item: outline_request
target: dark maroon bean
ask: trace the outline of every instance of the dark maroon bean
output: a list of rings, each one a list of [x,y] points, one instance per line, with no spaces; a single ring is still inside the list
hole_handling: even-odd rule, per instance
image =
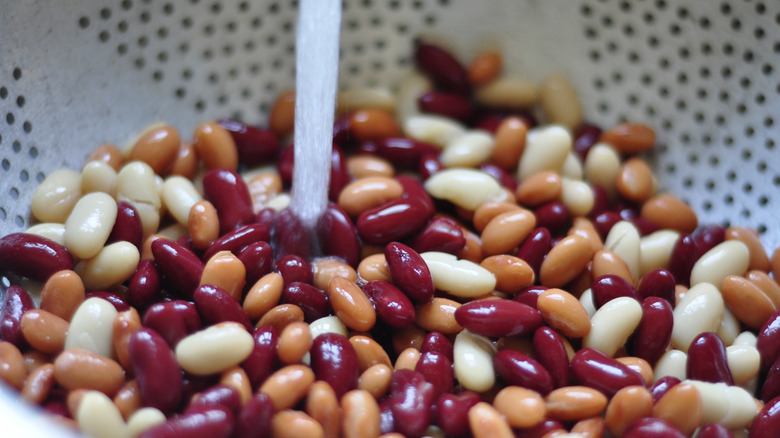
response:
[[[289,186],[291,184],[292,180],[294,164],[294,146],[290,144],[283,148],[276,163],[277,170],[285,186]]]
[[[562,202],[556,201],[552,201],[538,207],[533,211],[537,221],[537,225],[550,230],[551,234],[556,234],[568,225],[570,217],[568,210]]]
[[[336,204],[330,203],[320,218],[317,224],[317,234],[321,250],[323,255],[339,257],[348,264],[354,267],[358,265],[360,258],[360,244],[356,228],[348,214],[340,207]]]
[[[221,120],[217,123],[229,131],[235,143],[238,154],[239,162],[251,166],[255,166],[275,159],[281,148],[279,140],[272,131],[248,125],[242,122],[231,120]]]
[[[271,420],[274,412],[273,405],[269,396],[260,392],[254,394],[246,403],[239,414],[236,423],[235,438],[270,438],[271,434]]]
[[[668,263],[668,269],[672,274],[676,282],[683,285],[688,285],[690,281],[690,276],[693,266],[698,258],[698,249],[695,241],[690,234],[682,234],[675,244]]]
[[[429,195],[419,180],[410,176],[400,175],[395,178],[401,185],[404,192],[402,196],[403,199],[415,199],[421,202],[422,205],[425,209],[425,213],[429,218],[433,216],[436,210],[433,200]]]
[[[760,398],[765,403],[779,396],[780,396],[780,359],[770,366],[766,374],[766,376],[760,391]]]
[[[459,307],[455,312],[455,319],[463,327],[474,333],[491,337],[504,337],[529,334],[542,325],[542,317],[538,310],[519,302],[507,299],[481,299],[468,302]]]
[[[140,261],[135,272],[129,281],[127,295],[128,303],[143,313],[148,307],[159,299],[162,288],[160,275],[152,259],[145,259]]]
[[[51,397],[45,401],[42,407],[47,414],[51,414],[57,416],[68,418],[71,416],[68,406],[64,398],[53,398]]]
[[[311,357],[311,368],[318,380],[322,380],[330,384],[339,399],[347,392],[357,386],[359,374],[359,368],[357,354],[353,346],[345,336],[335,333],[324,333],[314,338],[310,351]]]
[[[436,401],[434,413],[434,421],[442,430],[446,436],[453,437],[467,436],[470,431],[468,416],[468,412],[473,406],[482,401],[481,397],[475,392],[467,390],[457,394],[441,394]]]
[[[571,367],[574,377],[581,384],[598,390],[610,397],[623,387],[635,385],[644,386],[644,381],[641,375],[627,366],[597,350],[589,348],[584,348],[576,352],[571,361]]]
[[[608,211],[599,214],[595,216],[593,220],[593,224],[596,229],[599,233],[603,240],[605,239],[614,224],[621,221],[622,219],[618,213],[612,211]]]
[[[252,323],[248,315],[243,310],[240,303],[221,287],[211,284],[206,284],[198,287],[193,294],[193,300],[197,310],[206,326],[228,321],[232,321],[244,325],[247,329],[251,331],[253,327]]]
[[[331,160],[329,187],[329,199],[333,202],[337,202],[339,195],[344,187],[350,182],[350,176],[346,164],[346,157],[341,149],[336,145],[332,145]]]
[[[501,185],[507,188],[513,192],[517,189],[518,183],[511,174],[502,168],[494,164],[488,163],[484,163],[479,166],[480,170],[492,176],[498,180]]]
[[[753,420],[749,430],[749,437],[754,438],[775,438],[780,428],[780,397],[776,397],[768,402],[766,404]]]
[[[282,257],[275,263],[274,268],[282,275],[285,286],[294,282],[311,283],[313,280],[313,272],[310,264],[304,259],[297,255],[287,255]]]
[[[154,330],[164,338],[171,348],[175,348],[179,341],[188,335],[200,329],[201,325],[200,317],[193,303],[181,300],[173,300],[175,301],[159,302],[151,305],[147,310],[143,317],[143,325]]]
[[[243,178],[234,171],[226,169],[212,169],[206,173],[203,179],[203,187],[204,195],[214,206],[219,217],[220,235],[223,235],[241,226],[253,223],[254,219],[254,214],[249,190]]]
[[[369,298],[375,307],[377,315],[385,324],[395,328],[403,328],[412,325],[415,321],[416,316],[415,307],[407,296],[399,289],[392,284],[381,280],[367,282],[362,288],[364,292]]]
[[[274,219],[273,238],[273,246],[276,257],[279,258],[289,255],[296,255],[308,260],[314,255],[314,235],[299,217],[295,214],[291,208],[287,208],[277,213]]]
[[[311,284],[295,281],[284,287],[282,295],[282,301],[286,303],[297,305],[303,310],[305,321],[311,322],[317,319],[327,316],[331,314],[331,307],[326,294],[321,290]]]
[[[237,257],[244,265],[246,272],[246,283],[247,287],[251,287],[261,278],[272,271],[274,257],[272,248],[270,244],[264,241],[258,241],[247,246],[238,253]]]
[[[379,404],[380,418],[380,432],[383,434],[390,433],[395,431],[395,422],[392,411],[392,398],[388,396],[380,400]]]
[[[255,215],[255,219],[254,223],[266,226],[267,229],[270,230],[273,228],[274,219],[276,215],[276,210],[269,208],[264,208]]]
[[[271,241],[271,236],[270,229],[264,224],[258,223],[254,223],[237,228],[223,235],[212,244],[205,252],[202,260],[207,261],[218,252],[223,251],[229,251],[235,255],[240,253],[246,247],[254,243],[262,241],[267,242]]]
[[[219,375],[202,376],[190,374],[185,372],[183,375],[183,393],[182,400],[187,402],[192,400],[197,395],[218,383]]]
[[[444,217],[437,217],[428,222],[423,231],[414,238],[410,245],[414,249],[419,253],[431,251],[443,252],[453,254],[458,254],[465,247],[466,241],[462,227],[452,219]]]
[[[697,259],[718,244],[725,240],[725,228],[718,225],[705,225],[697,228],[691,235],[696,244],[697,252]]]
[[[721,424],[717,423],[708,423],[699,429],[696,435],[697,438],[734,438],[730,430]]]
[[[21,330],[21,320],[22,316],[26,311],[34,309],[35,305],[29,294],[22,287],[15,285],[10,285],[4,292],[4,296],[0,306],[0,341],[4,341],[9,342],[20,348],[26,347],[26,342]]]
[[[190,412],[199,411],[212,406],[220,406],[229,410],[235,415],[239,414],[242,405],[241,396],[237,389],[231,386],[219,384],[205,389],[194,395],[184,412],[186,413]]]
[[[203,262],[190,250],[175,242],[163,238],[153,241],[151,247],[155,260],[155,264],[158,270],[173,289],[171,292],[175,292],[186,297],[191,297],[193,292],[198,285],[203,272],[204,266]]]
[[[446,356],[437,352],[428,351],[422,353],[415,367],[415,371],[423,375],[426,381],[430,383],[434,386],[434,397],[438,397],[441,393],[449,393],[453,392],[454,382],[454,373],[452,363]]]
[[[598,126],[588,123],[584,123],[575,130],[573,150],[579,157],[583,161],[584,161],[590,148],[599,140],[602,131]]]
[[[387,244],[384,251],[389,271],[396,286],[401,290],[415,303],[427,303],[432,299],[435,290],[432,277],[427,265],[420,255],[416,251],[404,244],[397,242]]]
[[[653,296],[662,298],[666,300],[670,303],[675,303],[676,299],[675,294],[675,287],[676,283],[674,277],[670,271],[665,269],[656,269],[646,274],[642,279],[637,289],[639,296],[643,299]]]
[[[527,262],[534,271],[538,278],[540,266],[546,255],[552,247],[550,230],[544,228],[535,228],[526,238],[520,246],[515,256],[522,259]]]
[[[758,333],[756,347],[760,353],[762,370],[766,370],[771,365],[780,357],[780,310],[778,310],[766,321]]]
[[[672,376],[664,376],[659,379],[651,386],[650,390],[654,403],[657,403],[664,394],[670,389],[681,382],[679,378]]]
[[[143,230],[140,217],[136,209],[129,202],[121,201],[117,203],[117,214],[115,222],[111,232],[107,240],[106,244],[121,241],[127,241],[134,245],[140,249],[143,243]]]
[[[418,172],[421,180],[423,181],[428,179],[432,175],[444,169],[444,167],[439,160],[437,154],[424,154],[420,159],[418,165]]]
[[[520,429],[516,430],[515,437],[518,438],[542,438],[551,432],[560,431],[567,431],[562,424],[556,420],[548,419],[535,426],[528,428]]]
[[[501,379],[508,384],[515,385],[531,389],[545,395],[551,391],[554,387],[553,381],[550,374],[543,365],[531,357],[519,351],[509,349],[505,349],[498,352],[494,357],[493,361],[496,372]]]
[[[147,328],[141,328],[130,335],[128,348],[141,398],[146,405],[154,407],[166,413],[176,409],[182,400],[183,389],[182,372],[176,360],[173,350],[163,337],[154,330]]]
[[[533,285],[524,288],[520,290],[514,298],[515,301],[525,304],[532,308],[537,309],[537,304],[538,298],[541,294],[543,292],[549,288],[546,286],[537,285]]]
[[[62,270],[72,270],[74,265],[72,256],[65,247],[51,240],[37,235],[25,233],[12,233],[0,238],[0,272],[11,272],[20,276],[29,277],[41,281],[45,281],[53,274]]]
[[[465,123],[469,121],[473,115],[474,111],[472,103],[466,98],[459,94],[431,91],[418,96],[418,106],[422,112],[436,114]]]
[[[185,235],[178,238],[176,242],[184,247],[188,249],[197,255],[201,256],[204,253],[196,247],[190,235]]]
[[[252,386],[253,390],[257,390],[269,375],[274,371],[277,360],[276,351],[276,347],[278,339],[278,334],[272,325],[265,325],[255,329],[253,333],[254,347],[249,356],[241,365],[247,375]]]
[[[636,227],[640,235],[641,236],[645,236],[659,230],[659,227],[654,223],[644,218],[640,217],[635,218],[631,219],[631,223]]]
[[[386,159],[396,166],[402,168],[412,170],[416,170],[423,156],[439,154],[440,149],[432,144],[408,138],[388,138],[377,141],[374,145],[376,149],[376,155]]]
[[[590,184],[591,189],[594,195],[594,204],[589,215],[590,217],[594,218],[600,215],[605,212],[609,209],[609,198],[605,189],[599,185],[595,184]]]
[[[342,148],[353,148],[355,141],[351,131],[352,126],[351,123],[351,114],[346,114],[335,118],[333,126],[333,143],[338,145]]]
[[[473,124],[473,129],[486,131],[494,135],[499,126],[508,115],[504,112],[485,112],[483,108],[475,117],[475,120]]]
[[[635,356],[643,359],[652,365],[664,354],[671,339],[673,324],[673,312],[671,304],[664,299],[650,296],[642,301],[642,318],[629,343],[631,353]]]
[[[553,329],[547,326],[541,326],[534,332],[533,341],[533,347],[535,358],[548,372],[552,380],[553,389],[569,385],[570,377],[570,364],[567,352],[561,336]]]
[[[356,155],[378,155],[378,146],[376,142],[371,140],[367,140],[361,142],[358,146],[355,152]]]
[[[453,344],[445,335],[437,331],[432,331],[426,335],[421,345],[420,350],[421,353],[430,352],[436,352],[443,355],[451,361],[453,361]]]
[[[606,274],[599,277],[594,280],[591,287],[592,293],[592,297],[595,308],[598,309],[608,302],[616,298],[623,297],[629,297],[634,299],[640,301],[639,295],[635,288],[630,283],[620,276],[613,274]]]
[[[99,298],[104,300],[108,302],[119,312],[129,310],[130,306],[125,300],[118,295],[114,293],[105,291],[90,291],[85,294],[85,300],[91,298]]]
[[[188,413],[173,417],[161,424],[154,426],[138,435],[139,438],[179,438],[183,437],[192,438],[227,438],[231,435],[234,428],[235,418],[233,414],[227,409],[218,405],[212,405],[202,410]]]
[[[622,438],[685,438],[686,436],[672,425],[666,421],[658,418],[651,417],[647,417],[639,420],[634,423],[626,430],[622,436]]]
[[[425,380],[424,376],[418,372],[406,369],[394,371],[392,378],[390,397],[392,401],[391,406],[396,430],[407,436],[420,436],[431,423],[431,407],[435,399],[434,394],[435,390],[433,385]]]
[[[470,91],[470,87],[466,70],[456,58],[442,48],[425,42],[418,42],[415,48],[415,52],[414,56],[417,67],[430,76],[436,84],[445,90],[462,95],[468,95]]]
[[[686,365],[686,376],[691,379],[717,383],[723,382],[731,385],[735,384],[727,361],[726,346],[717,334],[710,332],[706,332],[698,335],[692,342],[689,348]]]

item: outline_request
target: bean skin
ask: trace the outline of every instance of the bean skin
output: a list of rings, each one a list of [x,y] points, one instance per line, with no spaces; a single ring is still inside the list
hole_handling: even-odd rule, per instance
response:
[[[459,307],[455,312],[455,320],[465,328],[474,333],[492,337],[514,336],[528,334],[534,331],[542,324],[542,317],[538,311],[524,304],[509,299],[484,299],[469,302]]]
[[[639,294],[630,283],[621,277],[613,274],[607,274],[595,279],[591,288],[593,293],[593,299],[596,310],[609,301],[618,297],[627,296],[639,300]]]
[[[780,396],[769,401],[754,419],[749,431],[749,436],[753,438],[772,438],[780,428]]]
[[[442,355],[451,361],[453,360],[453,345],[447,337],[440,332],[432,331],[426,335],[420,347],[421,353],[432,352],[436,352]]]
[[[208,284],[197,287],[193,294],[193,298],[196,308],[202,319],[208,325],[216,324],[227,321],[233,321],[243,325],[250,331],[253,327],[248,315],[243,310],[239,302],[234,299],[228,292],[218,286]]]
[[[183,393],[182,374],[173,352],[163,337],[153,330],[146,328],[142,328],[130,335],[129,349],[134,371],[142,399],[149,406],[159,409],[164,412],[169,412],[179,405]]]
[[[260,278],[272,271],[273,261],[273,251],[271,245],[267,242],[263,241],[259,241],[248,245],[237,254],[238,258],[244,265],[246,272],[246,281],[247,285],[254,285]]]
[[[410,370],[396,370],[393,375],[391,383],[391,409],[397,431],[407,436],[421,436],[430,423],[431,417],[431,407],[434,401],[434,386],[426,381],[421,373]]]
[[[267,242],[271,241],[271,235],[269,227],[265,224],[261,223],[254,223],[236,228],[229,232],[223,235],[213,243],[209,249],[204,252],[202,260],[208,261],[212,256],[221,251],[229,251],[235,254],[239,254],[244,248],[254,243],[262,241]]]
[[[756,347],[759,351],[761,355],[761,362],[762,370],[765,370],[775,362],[780,355],[780,310],[778,310],[766,321],[758,333]]]
[[[22,317],[26,312],[35,308],[35,306],[29,294],[21,286],[12,285],[6,289],[0,310],[0,341],[6,341],[18,347],[22,347],[27,344],[22,333]]]
[[[119,241],[128,241],[140,249],[143,243],[143,230],[140,217],[137,211],[133,205],[125,201],[121,201],[117,203],[117,217],[111,232],[105,244],[107,244]]]
[[[351,266],[356,267],[360,260],[360,243],[358,239],[357,230],[355,226],[347,213],[335,203],[330,203],[322,215],[317,224],[317,234],[319,237],[319,243],[324,255],[333,256],[341,258]]]
[[[659,297],[665,299],[671,304],[675,303],[674,289],[675,283],[675,279],[671,272],[665,269],[657,269],[650,272],[644,276],[639,284],[637,291],[639,295],[643,299],[653,296]]]
[[[467,95],[470,89],[468,74],[462,64],[453,57],[450,53],[439,47],[429,43],[419,42],[415,48],[415,61],[417,66],[423,71],[430,75],[434,81],[445,89],[461,95]]]
[[[44,281],[53,274],[62,270],[73,270],[74,265],[72,256],[64,246],[44,237],[25,233],[12,233],[0,238],[0,271],[9,271],[21,276],[29,277],[40,281]]]
[[[724,382],[729,385],[733,385],[734,383],[731,372],[728,365],[725,346],[723,342],[715,333],[710,332],[706,332],[697,336],[691,344],[688,351],[687,367],[687,378],[715,383]]]
[[[201,328],[201,320],[194,304],[183,300],[175,300],[171,301],[154,303],[143,315],[143,325],[154,330],[162,336],[173,349],[181,339]]]
[[[631,352],[636,356],[641,358],[652,364],[654,364],[662,356],[670,342],[671,338],[673,323],[673,313],[671,304],[665,299],[657,297],[651,296],[642,301],[642,318],[629,343]]]
[[[281,148],[279,141],[275,134],[271,131],[248,125],[238,121],[232,120],[222,120],[217,123],[229,132],[235,143],[238,154],[238,158],[239,162],[250,166],[254,166],[275,159]]]
[[[334,390],[339,398],[349,391],[357,387],[359,372],[357,353],[346,337],[335,333],[325,333],[314,338],[311,350],[311,367],[318,379],[328,382]]]
[[[240,226],[252,223],[254,218],[251,199],[247,185],[237,173],[228,169],[212,169],[203,177],[203,186],[205,198],[212,202],[218,212],[221,236]]]
[[[204,265],[195,253],[178,243],[165,239],[157,239],[152,244],[152,251],[154,255],[156,265],[167,281],[170,282],[176,292],[186,297],[191,297],[194,291],[198,286],[204,267]]]
[[[356,227],[361,238],[365,241],[372,244],[386,244],[396,240],[402,240],[421,230],[431,217],[425,204],[419,198],[401,198],[364,212],[357,218]]]
[[[505,349],[498,352],[494,357],[494,365],[497,373],[504,381],[511,385],[515,385],[531,389],[536,391],[543,395],[549,393],[553,388],[553,381],[549,372],[545,369],[543,365],[524,353],[513,350]]]
[[[400,328],[407,327],[414,323],[416,317],[415,308],[411,301],[402,291],[392,284],[381,280],[371,280],[363,286],[363,290],[375,306],[377,316],[388,325],[395,328]]]
[[[443,217],[438,217],[431,220],[426,226],[420,234],[415,237],[410,246],[420,253],[430,251],[436,251],[456,254],[463,249],[466,244],[466,239],[462,228],[458,223],[451,219]]]
[[[253,389],[257,390],[266,379],[274,371],[277,360],[277,356],[276,352],[278,339],[278,333],[276,329],[269,325],[256,328],[253,333],[254,347],[248,358],[241,364],[248,376]]]
[[[271,421],[273,414],[273,405],[268,395],[261,393],[255,393],[252,397],[243,407],[237,418],[235,434],[237,438],[270,438]]]
[[[427,303],[432,299],[434,291],[433,279],[427,265],[420,255],[416,251],[404,244],[397,242],[391,242],[385,248],[385,256],[390,273],[396,286],[404,292],[410,299],[416,303]]]
[[[145,259],[140,261],[134,273],[129,282],[127,295],[128,303],[142,312],[159,299],[162,288],[160,275],[152,259]]]
[[[295,281],[285,287],[282,293],[282,301],[286,303],[297,305],[303,310],[305,321],[310,322],[326,316],[330,314],[332,309],[327,295],[321,290],[307,283]]]
[[[564,344],[560,334],[551,328],[546,326],[541,326],[534,332],[533,341],[533,349],[536,358],[550,374],[554,389],[568,385],[570,380],[570,364],[568,355]]]
[[[670,389],[676,385],[680,383],[680,379],[672,376],[664,376],[659,379],[654,383],[650,389],[653,397],[653,402],[657,403],[660,398]]]
[[[648,417],[639,420],[626,430],[622,438],[647,438],[652,437],[675,438],[685,438],[686,436],[669,423],[663,420],[656,418]]]
[[[457,394],[446,393],[439,396],[436,403],[433,415],[436,424],[449,436],[456,437],[463,436],[469,431],[469,427],[467,414],[471,407],[481,401],[480,395],[475,392],[466,390]]]
[[[230,436],[233,430],[235,420],[233,415],[227,408],[217,405],[211,405],[206,408],[192,412],[186,413],[168,420],[164,423],[153,427],[140,434],[137,438],[172,438],[186,436],[190,438],[226,438]]]
[[[576,353],[572,359],[571,364],[572,371],[576,379],[582,384],[598,390],[610,397],[622,388],[634,385],[644,386],[644,381],[640,374],[636,372],[614,359],[596,350],[589,348],[583,348]]]

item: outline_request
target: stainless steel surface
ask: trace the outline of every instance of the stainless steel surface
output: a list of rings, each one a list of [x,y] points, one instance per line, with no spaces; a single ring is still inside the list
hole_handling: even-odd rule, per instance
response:
[[[565,72],[578,89],[588,119],[606,126],[625,119],[645,122],[657,129],[659,148],[652,158],[663,190],[674,192],[692,205],[705,223],[731,223],[757,228],[767,248],[780,247],[780,222],[777,217],[780,194],[780,166],[778,158],[780,89],[780,1],[585,1],[352,0],[344,2],[341,73],[341,86],[392,84],[409,68],[412,42],[418,35],[442,43],[466,62],[481,49],[494,46],[506,55],[506,70],[538,80],[551,71]],[[249,122],[264,124],[275,95],[294,85],[295,1],[185,0],[52,1],[18,0],[4,2],[0,23],[0,234],[23,230],[29,225],[29,200],[35,187],[49,172],[64,166],[79,169],[89,151],[103,142],[121,143],[153,120],[167,120],[187,135],[202,120],[237,116]],[[17,420],[15,413],[0,408],[0,423]],[[3,388],[0,398],[6,404],[12,403]]]

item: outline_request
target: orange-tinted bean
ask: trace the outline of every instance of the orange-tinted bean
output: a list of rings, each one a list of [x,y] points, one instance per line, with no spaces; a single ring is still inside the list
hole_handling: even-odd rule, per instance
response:
[[[604,437],[606,429],[606,423],[603,417],[595,417],[584,419],[579,421],[572,426],[571,433],[578,434],[583,438],[600,438]]]
[[[51,356],[35,350],[29,350],[23,354],[25,366],[27,373],[30,373],[39,367],[52,362]]]
[[[299,306],[291,304],[281,304],[270,309],[260,318],[256,324],[256,327],[261,327],[264,325],[272,325],[279,333],[290,323],[304,320],[304,315],[303,311]]]
[[[341,190],[338,199],[338,205],[344,209],[351,217],[356,217],[368,210],[382,205],[399,198],[403,195],[403,188],[397,180],[389,177],[365,177],[354,181],[350,183]]]
[[[220,377],[219,384],[229,386],[235,389],[240,396],[242,405],[247,403],[252,396],[253,392],[251,383],[248,376],[242,367],[238,366],[234,366],[222,372]]]
[[[345,325],[351,329],[358,331],[367,331],[371,329],[376,322],[376,312],[368,296],[354,283],[342,277],[336,277],[330,283],[328,287],[328,297],[334,313]]]
[[[59,384],[68,389],[94,389],[111,396],[124,384],[124,372],[120,364],[113,360],[82,349],[69,349],[58,355],[54,362],[56,380]]]
[[[392,283],[392,279],[384,254],[380,253],[381,254],[374,254],[364,258],[358,265],[357,273],[361,281],[366,282],[377,280],[386,281]]]
[[[191,143],[185,142],[180,143],[176,158],[173,162],[168,173],[170,175],[179,175],[189,179],[194,179],[198,171],[199,159],[195,148]]]
[[[269,127],[278,137],[285,137],[292,133],[294,126],[295,98],[295,90],[289,90],[279,95],[276,100],[269,114]]]
[[[564,285],[575,278],[587,265],[591,259],[593,254],[590,242],[586,239],[578,235],[570,235],[565,237],[551,249],[542,263],[540,269],[540,280],[542,285],[553,287],[559,287]]]
[[[546,409],[547,417],[553,419],[561,421],[573,421],[595,416],[602,412],[605,408],[608,400],[602,393],[594,389],[583,386],[568,386],[555,389],[546,396]]]
[[[492,255],[506,253],[510,251],[524,241],[536,225],[536,218],[532,211],[521,209],[514,211],[509,211],[499,214],[489,221],[481,233],[482,248],[484,255]]]
[[[120,170],[124,163],[124,157],[120,149],[115,144],[103,144],[97,148],[88,156],[86,161],[102,161],[108,164],[116,171]]]
[[[54,314],[41,309],[31,309],[23,314],[21,320],[21,331],[26,341],[34,348],[46,354],[54,354],[59,353],[63,349],[65,342],[65,338],[70,324],[65,320]]]
[[[358,279],[356,270],[338,258],[334,257],[324,257],[313,260],[311,263],[313,278],[312,284],[316,287],[322,290],[326,290],[332,279],[336,277],[342,277],[355,284]]]
[[[211,246],[219,237],[219,220],[217,212],[211,201],[203,200],[194,204],[190,210],[188,220],[188,232],[196,248],[204,250]]]
[[[467,67],[467,74],[470,84],[474,86],[484,85],[497,78],[501,72],[503,64],[503,58],[500,52],[494,51],[486,51],[480,53],[471,61]]]
[[[780,308],[780,285],[765,272],[756,270],[751,270],[746,275],[747,279],[761,289],[764,294],[773,302],[776,307]]]
[[[692,232],[698,226],[698,220],[695,212],[686,204],[672,195],[667,193],[663,193],[654,196],[643,203],[640,213],[641,218],[648,220],[663,229],[671,229],[686,233]]]
[[[47,364],[38,368],[27,376],[24,383],[21,393],[21,397],[33,403],[40,404],[48,397],[55,383],[54,374],[54,366],[51,364]]]
[[[178,131],[173,127],[169,125],[163,125],[151,129],[144,132],[136,141],[132,148],[128,157],[128,161],[141,161],[146,163],[153,169],[156,174],[161,175],[165,173],[171,166],[177,157],[180,145],[180,136]]]
[[[621,165],[615,183],[616,188],[619,194],[625,198],[635,202],[642,202],[648,199],[655,191],[655,185],[654,176],[652,170],[644,160],[639,158],[630,158]]]
[[[377,400],[384,396],[388,392],[392,378],[393,370],[391,366],[379,363],[368,368],[360,374],[358,382],[358,389],[364,390],[370,393]]]
[[[569,338],[581,338],[585,336],[590,332],[591,324],[587,312],[576,297],[561,289],[555,288],[551,288],[542,292],[537,299],[537,308],[547,324]]]
[[[488,403],[484,402],[480,402],[469,409],[468,414],[469,425],[472,433],[475,438],[511,438],[515,436],[509,425],[504,419],[498,410]]]
[[[258,211],[262,209],[270,199],[282,192],[283,186],[280,175],[274,171],[269,172],[262,172],[254,176],[247,181],[247,185],[254,210]]]
[[[486,202],[480,205],[473,213],[471,220],[477,232],[482,233],[489,222],[499,215],[511,211],[519,211],[523,209],[516,204],[507,202],[494,202]]]
[[[643,124],[626,122],[615,126],[603,132],[600,137],[599,141],[609,144],[623,154],[633,154],[649,150],[655,145],[655,133],[651,127]]]
[[[780,247],[774,250],[771,257],[770,262],[772,275],[776,282],[780,282]]]
[[[616,360],[642,375],[643,380],[648,387],[651,386],[654,381],[654,372],[652,366],[645,360],[641,358],[632,356],[625,356],[621,357],[617,357]]]
[[[518,185],[515,191],[515,195],[519,204],[533,206],[540,205],[549,202],[559,200],[562,193],[563,181],[561,176],[557,173],[553,171],[543,171],[529,177]]]
[[[419,350],[421,347],[424,340],[427,335],[427,332],[419,327],[413,325],[399,330],[395,330],[393,334],[393,340],[392,340],[394,352],[398,354],[407,348],[412,347]]]
[[[528,128],[525,122],[519,117],[511,116],[504,119],[499,125],[494,135],[494,148],[490,157],[494,163],[505,170],[510,171],[516,168],[518,164],[525,147]]]
[[[699,425],[702,417],[702,402],[700,393],[693,384],[683,382],[674,386],[665,393],[655,404],[652,411],[652,416],[666,421],[670,423],[687,436],[691,435]]]
[[[358,362],[360,371],[364,371],[376,364],[384,364],[388,366],[393,365],[387,353],[382,346],[373,339],[367,336],[361,335],[350,336],[349,341],[357,353]]]
[[[129,349],[129,344],[130,336],[136,331],[142,327],[140,316],[135,308],[132,308],[118,313],[114,319],[112,331],[112,343],[119,363],[127,370],[133,370]]]
[[[267,394],[271,399],[272,403],[277,411],[291,408],[297,404],[308,392],[310,387],[315,379],[314,373],[308,366],[295,364],[283,367],[272,374],[266,379],[259,389],[259,392]]]
[[[765,249],[759,238],[758,234],[754,230],[742,227],[732,226],[726,229],[725,236],[725,240],[740,240],[748,247],[750,255],[749,269],[754,270],[769,271],[771,266],[769,258]]]
[[[688,289],[685,285],[684,285],[679,284],[675,285],[675,306],[680,302],[685,295],[687,293]]]
[[[623,433],[634,421],[651,415],[653,408],[653,399],[651,393],[645,388],[641,386],[629,386],[621,389],[614,395],[607,406],[605,417],[606,427],[613,436],[620,437]]]
[[[6,341],[0,341],[0,379],[19,390],[23,387],[24,381],[27,376],[27,372],[22,354],[16,346]]]
[[[210,258],[206,263],[200,281],[200,285],[210,284],[220,287],[224,290],[237,301],[241,301],[246,275],[246,269],[243,263],[233,254],[229,251],[220,251]]]
[[[283,329],[279,336],[277,344],[277,355],[282,362],[288,364],[300,363],[305,355],[311,347],[312,343],[312,335],[308,324],[302,321],[297,321],[289,324]]]
[[[236,170],[238,163],[238,152],[234,141],[230,133],[223,127],[215,122],[207,122],[196,127],[193,137],[194,141],[193,144],[199,156],[207,169],[223,169]]]
[[[76,389],[68,392],[66,399],[66,404],[69,412],[73,417],[77,417],[78,408],[81,402],[83,397],[87,390],[81,389]]]
[[[533,284],[535,280],[535,273],[528,263],[518,257],[507,255],[494,255],[486,258],[480,262],[481,266],[495,275],[496,279],[496,289],[513,295],[522,289]]]
[[[608,250],[600,250],[595,253],[592,260],[592,277],[597,278],[607,274],[614,274],[624,279],[630,284],[635,284],[635,281],[626,262],[619,256],[612,251]]]
[[[400,136],[401,132],[400,128],[393,115],[385,111],[377,109],[364,109],[354,112],[349,116],[350,122],[350,131],[354,138],[360,142],[367,141],[376,141],[388,138]]]
[[[140,390],[137,381],[134,379],[126,382],[116,393],[113,398],[113,401],[125,420],[129,419],[136,411],[142,408],[144,404],[140,394]]]
[[[305,413],[300,411],[284,410],[275,414],[272,419],[271,430],[271,435],[275,438],[297,438],[301,437],[314,438],[324,438],[324,431],[320,423],[315,420]]]
[[[347,158],[346,166],[349,174],[355,179],[373,176],[393,177],[395,173],[395,169],[389,161],[372,155],[358,155]]]
[[[343,436],[346,438],[353,438],[376,437],[381,433],[380,426],[380,413],[378,404],[371,394],[366,391],[360,390],[352,390],[344,395],[341,401],[341,405],[343,413]]]
[[[398,356],[395,363],[394,368],[396,370],[408,369],[409,370],[414,370],[419,360],[421,355],[420,351],[412,347],[409,347],[401,352]]]
[[[247,293],[242,306],[245,311],[252,321],[254,321],[262,317],[278,303],[283,291],[284,283],[281,274],[277,273],[269,273],[259,279],[250,289]]]
[[[56,273],[49,277],[45,283],[41,292],[40,309],[47,311],[69,322],[78,307],[84,301],[85,293],[85,289],[82,281],[79,275],[75,272],[71,270],[64,270]]]
[[[464,328],[455,320],[455,311],[462,305],[454,300],[442,297],[434,297],[431,301],[425,304],[418,305],[416,311],[416,322],[419,327],[428,331],[438,331],[444,334],[456,334]]]
[[[591,249],[594,253],[603,249],[604,249],[604,244],[598,232],[595,228],[593,224],[589,219],[582,217],[577,217],[573,219],[572,225],[567,234],[570,235],[579,235],[589,240],[591,247]]]
[[[168,239],[168,237],[164,235],[159,233],[155,233],[150,235],[144,240],[141,251],[140,260],[149,259],[154,259],[154,255],[151,248],[153,242],[159,239]]]
[[[532,427],[540,423],[544,420],[546,410],[545,401],[538,392],[517,386],[507,386],[499,391],[493,400],[493,404],[498,411],[505,416],[508,423],[511,427],[518,428],[525,428]]]
[[[722,281],[720,289],[725,305],[741,322],[758,331],[768,319],[777,309],[776,305],[770,299],[759,287],[745,278],[740,276],[730,275]]]
[[[338,438],[341,430],[341,421],[342,413],[336,393],[333,389],[327,382],[321,380],[313,383],[309,390],[306,401],[306,413],[319,423],[322,426],[325,438]]]

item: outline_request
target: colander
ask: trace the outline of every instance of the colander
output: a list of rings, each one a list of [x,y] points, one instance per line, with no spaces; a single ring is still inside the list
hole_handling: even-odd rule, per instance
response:
[[[598,0],[506,0],[343,0],[340,79],[341,88],[394,84],[411,67],[413,39],[423,38],[448,48],[465,62],[484,49],[497,49],[505,55],[505,71],[521,74],[537,81],[553,71],[565,73],[578,91],[587,119],[605,127],[624,120],[640,121],[656,128],[659,143],[651,159],[662,189],[677,194],[697,211],[704,223],[737,224],[757,229],[768,249],[780,246],[780,225],[776,203],[780,202],[780,166],[776,115],[780,113],[780,1]],[[30,224],[29,206],[32,192],[47,174],[60,167],[80,168],[88,152],[104,142],[122,143],[151,122],[165,120],[187,135],[201,121],[232,117],[263,126],[276,95],[294,86],[295,60],[296,0],[174,0],[58,1],[17,0],[4,2],[0,16],[0,235],[23,230]],[[23,406],[7,386],[0,386],[0,426],[3,436],[34,436],[53,426]]]

